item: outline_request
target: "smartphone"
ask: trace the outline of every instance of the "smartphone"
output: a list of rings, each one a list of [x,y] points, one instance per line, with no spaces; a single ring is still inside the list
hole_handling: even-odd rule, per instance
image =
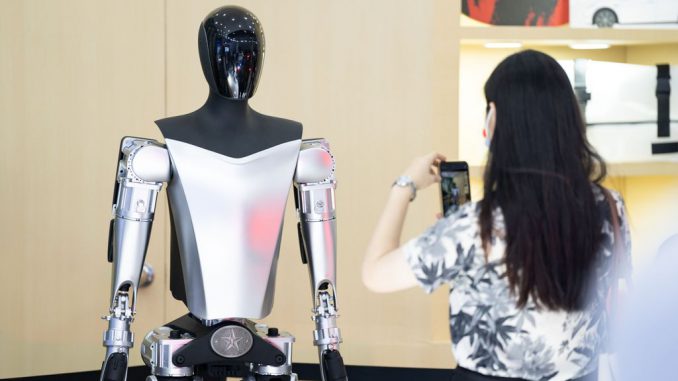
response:
[[[441,162],[439,166],[441,178],[440,186],[443,211],[443,216],[446,217],[457,211],[461,205],[471,201],[470,185],[468,164],[465,162]]]

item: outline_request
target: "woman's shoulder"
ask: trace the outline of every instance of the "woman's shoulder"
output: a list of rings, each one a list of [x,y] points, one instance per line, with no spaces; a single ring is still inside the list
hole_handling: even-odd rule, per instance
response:
[[[446,218],[452,223],[460,221],[471,221],[476,222],[478,219],[481,211],[483,200],[473,202],[469,202],[461,206],[457,211]],[[500,207],[496,206],[492,213],[495,224],[498,222],[503,222],[503,214]]]
[[[592,187],[595,199],[597,203],[607,202],[607,198],[606,193],[610,195],[615,202],[615,203],[623,205],[624,204],[624,200],[620,192],[610,188],[603,187],[602,185],[592,184]]]
[[[459,209],[452,213],[442,219],[446,225],[461,225],[468,224],[472,222],[476,221],[479,211],[480,202],[469,202],[459,206]]]
[[[607,197],[611,197],[615,207],[617,215],[620,217],[623,224],[625,222],[626,212],[625,202],[621,193],[613,189],[603,187],[602,185],[593,184],[592,186],[594,197],[598,210],[609,218],[609,212],[611,204]]]
[[[462,234],[471,232],[470,233],[477,229],[477,222],[476,203],[469,202],[459,207],[459,209],[444,217],[440,218],[428,229],[419,237],[429,237],[433,236],[440,237],[445,237],[456,240]]]

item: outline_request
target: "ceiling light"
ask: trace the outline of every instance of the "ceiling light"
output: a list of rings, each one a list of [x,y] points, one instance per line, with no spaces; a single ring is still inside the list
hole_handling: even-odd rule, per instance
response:
[[[485,48],[496,49],[515,49],[520,48],[522,47],[522,43],[518,42],[489,42],[484,44]]]
[[[597,50],[606,49],[610,48],[610,44],[606,43],[574,43],[569,45],[570,49],[581,50]]]

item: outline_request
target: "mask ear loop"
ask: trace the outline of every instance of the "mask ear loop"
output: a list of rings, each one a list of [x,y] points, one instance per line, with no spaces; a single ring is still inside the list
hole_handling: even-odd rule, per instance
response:
[[[487,116],[485,121],[485,125],[483,129],[483,138],[484,136],[486,142],[486,146],[489,147],[490,145],[491,139],[489,135],[489,132],[491,120],[494,114],[494,108],[492,107],[491,106],[487,114]]]

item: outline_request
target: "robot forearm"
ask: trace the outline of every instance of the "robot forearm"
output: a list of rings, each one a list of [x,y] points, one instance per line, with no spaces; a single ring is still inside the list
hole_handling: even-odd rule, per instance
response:
[[[122,140],[113,202],[113,210],[114,218],[111,222],[109,237],[109,260],[113,265],[110,306],[109,315],[104,317],[109,323],[108,330],[104,332],[103,344],[107,349],[100,379],[102,381],[121,381],[126,379],[128,353],[133,344],[134,338],[129,326],[134,319],[137,289],[144,261],[149,238],[158,194],[162,186],[162,182],[169,180],[170,170],[169,158],[165,149],[155,141],[144,139],[127,137]]]
[[[295,200],[299,217],[299,236],[304,263],[308,263],[311,281],[315,327],[314,334],[314,343],[318,348],[321,366],[322,380],[347,380],[339,349],[339,345],[342,341],[339,329],[336,324],[337,312],[336,287],[336,235],[335,192],[336,184],[334,173],[334,159],[329,151],[329,146],[324,139],[303,141],[295,178]]]

